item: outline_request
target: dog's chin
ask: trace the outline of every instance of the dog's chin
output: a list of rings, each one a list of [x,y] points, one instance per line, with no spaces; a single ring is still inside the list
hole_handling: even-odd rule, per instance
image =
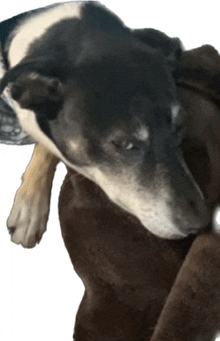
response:
[[[142,225],[149,231],[158,237],[165,239],[175,240],[176,239],[182,239],[187,237],[190,235],[195,235],[199,233],[205,229],[208,224],[203,224],[198,222],[198,220],[187,220],[186,222],[182,221],[177,222],[173,217],[173,214],[170,218],[160,213],[155,216],[153,215],[149,217],[144,216],[144,217],[140,216],[139,219]]]
[[[186,238],[189,234],[193,233],[197,233],[198,230],[188,233],[183,230],[176,224],[172,220],[172,216],[170,212],[170,215],[167,208],[163,207],[160,212],[147,212],[147,215],[140,212],[135,212],[128,207],[127,205],[122,202],[117,200],[116,205],[136,218],[144,228],[154,235],[163,239],[175,240],[180,239]],[[161,212],[164,210],[166,212]]]
[[[160,222],[155,221],[155,219],[147,218],[149,219],[144,218],[146,219],[140,219],[141,224],[150,232],[156,236],[163,239],[176,240],[185,238],[190,234],[183,231],[177,226],[168,221]]]

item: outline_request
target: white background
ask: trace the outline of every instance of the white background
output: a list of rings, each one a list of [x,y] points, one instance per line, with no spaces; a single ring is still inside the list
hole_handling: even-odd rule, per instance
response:
[[[11,243],[6,227],[6,222],[13,200],[14,194],[20,183],[20,179],[31,156],[33,146],[25,146],[21,147],[0,145],[0,160],[1,164],[0,171],[0,341],[71,341],[75,314],[83,293],[83,286],[73,270],[63,243],[60,232],[57,211],[57,202],[60,186],[65,174],[65,168],[63,164],[58,167],[53,190],[52,207],[47,231],[40,245],[30,251]],[[104,0],[101,2],[114,12],[129,26],[133,28],[141,28],[152,27],[163,31],[172,37],[180,37],[186,49],[197,47],[203,44],[212,44],[220,52],[220,3],[216,0],[203,1],[193,0],[178,1],[174,0],[157,0],[149,1],[145,0],[121,1]],[[22,1],[8,0],[0,3],[0,21],[25,11],[50,4],[48,0],[37,0]]]

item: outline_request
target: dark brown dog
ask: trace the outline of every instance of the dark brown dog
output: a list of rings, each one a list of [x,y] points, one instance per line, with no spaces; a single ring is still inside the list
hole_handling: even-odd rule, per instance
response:
[[[167,241],[154,236],[149,232],[134,218],[109,201],[104,193],[96,184],[70,170],[61,191],[59,207],[63,238],[71,259],[76,271],[82,279],[86,289],[85,294],[77,315],[74,340],[93,341],[114,340],[139,341],[144,340],[159,341],[214,340],[216,334],[220,329],[220,236],[208,232],[198,236],[192,245],[194,237],[189,237],[180,241]],[[219,71],[219,55],[212,47],[206,46],[198,49],[183,53],[181,64],[181,78],[179,78],[179,95],[183,106],[187,114],[185,139],[183,141],[183,150],[190,169],[206,196],[212,207],[219,201],[219,175],[216,168],[220,161],[220,118],[220,114],[216,92],[212,91],[212,76]],[[196,73],[198,65],[204,71],[209,72],[210,79],[197,80]],[[190,66],[192,78],[187,75]],[[187,71],[184,80],[184,65]]]

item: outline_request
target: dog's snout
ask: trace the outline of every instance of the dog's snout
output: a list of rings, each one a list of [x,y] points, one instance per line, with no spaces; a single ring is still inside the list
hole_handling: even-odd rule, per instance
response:
[[[172,166],[170,162],[170,168],[172,168],[170,179],[172,188],[173,198],[171,206],[171,210],[173,215],[173,220],[179,230],[185,234],[196,233],[201,230],[207,226],[210,220],[210,210],[203,194],[193,177],[184,160],[180,154],[178,154],[176,159],[172,158]]]
[[[175,207],[174,212],[173,220],[176,225],[180,231],[186,235],[192,234],[196,234],[207,226],[210,220],[210,211],[203,200],[190,199],[189,201],[185,200],[181,200],[179,203],[178,207]]]
[[[185,173],[176,193],[176,200],[174,212],[174,218],[176,222],[183,231],[187,233],[195,233],[207,226],[210,220],[210,210],[202,193],[189,172]]]
[[[207,205],[204,197],[199,193],[195,193],[195,196],[190,198],[189,201],[189,207],[190,207],[192,212],[194,213],[198,220],[199,224],[203,225],[204,227],[208,224],[210,217],[210,211]]]

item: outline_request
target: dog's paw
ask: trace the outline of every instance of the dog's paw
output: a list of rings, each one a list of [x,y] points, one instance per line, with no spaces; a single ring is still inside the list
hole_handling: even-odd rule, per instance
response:
[[[36,244],[40,242],[43,234],[46,230],[46,228],[49,212],[49,206],[48,197],[43,196],[39,191],[34,197],[23,191],[22,192],[22,186],[17,192],[11,212],[9,217],[7,221],[7,226],[11,235],[11,241],[17,244],[21,244],[24,248],[33,248]]]

